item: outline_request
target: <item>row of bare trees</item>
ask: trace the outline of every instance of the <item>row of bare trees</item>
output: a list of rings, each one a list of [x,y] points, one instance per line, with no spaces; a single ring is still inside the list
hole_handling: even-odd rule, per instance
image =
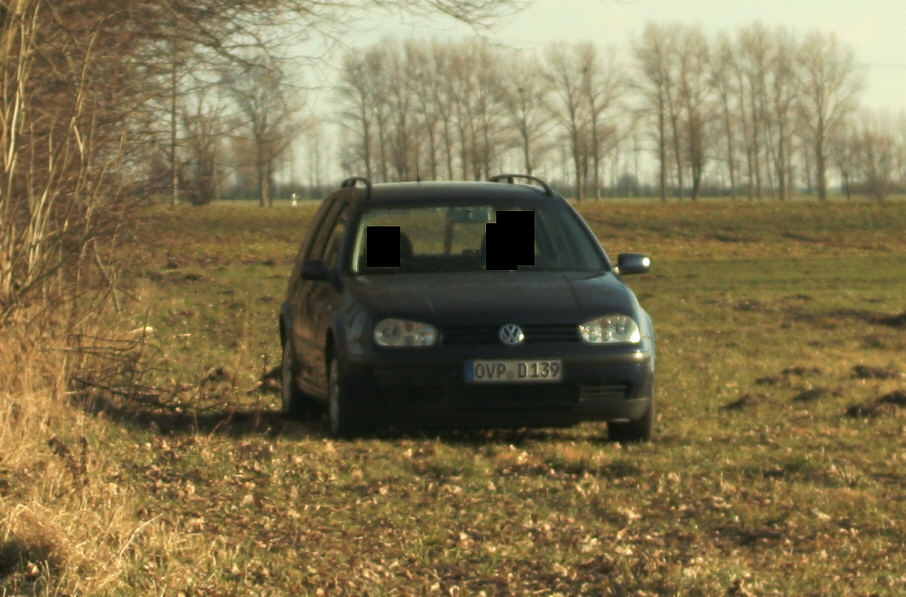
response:
[[[455,42],[385,40],[365,50],[348,51],[336,90],[347,135],[342,153],[343,167],[383,180],[486,177],[491,171],[514,166],[530,174],[538,170],[573,177],[576,197],[600,196],[606,176],[638,179],[641,148],[648,150],[657,168],[656,188],[659,195],[698,198],[706,181],[733,196],[789,198],[796,187],[826,198],[829,175],[882,197],[896,184],[906,183],[906,138],[890,117],[870,116],[857,105],[863,82],[852,51],[832,34],[815,32],[799,37],[788,30],[755,23],[732,33],[709,38],[695,26],[648,24],[622,63],[613,50],[604,51],[590,43],[560,43],[537,53],[505,50],[478,39]]]
[[[718,160],[728,173],[733,197],[741,186],[749,198],[761,197],[766,187],[782,199],[790,198],[794,169],[794,157],[797,153],[821,200],[827,195],[827,159],[829,140],[855,108],[861,85],[852,50],[840,44],[832,34],[814,32],[799,40],[786,28],[769,29],[757,23],[739,30],[734,36],[722,35],[710,41],[696,27],[648,25],[633,53],[644,74],[640,80],[647,106],[656,121],[659,173],[662,182],[672,170],[678,197],[685,191],[684,174],[689,174],[692,198],[697,196],[706,159]],[[666,183],[661,183],[662,198],[666,193]]]
[[[559,145],[558,128],[564,131],[575,171],[579,196],[590,173],[598,190],[602,161],[621,133],[615,129],[618,100],[629,83],[616,67],[612,54],[603,55],[592,43],[556,46],[549,51],[542,65],[534,57],[509,53],[476,38],[458,43],[411,41],[398,43],[386,40],[365,51],[349,51],[344,58],[338,95],[344,109],[341,115],[351,139],[344,153],[346,169],[363,168],[367,176],[383,180],[481,178],[497,170],[506,152],[518,151],[525,173],[532,174]]]

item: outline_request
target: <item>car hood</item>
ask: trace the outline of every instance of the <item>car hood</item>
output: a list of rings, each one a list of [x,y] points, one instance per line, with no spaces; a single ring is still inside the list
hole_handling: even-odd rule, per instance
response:
[[[473,273],[383,274],[351,278],[349,291],[376,317],[398,317],[418,319],[437,324],[466,324],[499,323],[504,320],[522,323],[569,323],[608,313],[636,314],[637,304],[632,293],[617,276],[609,272],[506,272]]]

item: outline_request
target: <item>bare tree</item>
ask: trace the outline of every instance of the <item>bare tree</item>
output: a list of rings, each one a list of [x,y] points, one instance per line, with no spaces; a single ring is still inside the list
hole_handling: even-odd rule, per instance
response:
[[[840,175],[842,184],[842,189],[848,199],[851,199],[853,177],[859,171],[858,140],[849,118],[836,129],[836,130],[829,144],[830,148],[830,156]]]
[[[733,97],[738,95],[738,90],[734,85],[733,69],[734,51],[731,41],[726,35],[721,35],[716,40],[709,71],[709,82],[717,97],[721,112],[722,133],[725,144],[724,153],[730,181],[731,198],[735,200],[737,196],[737,186],[736,135],[738,134],[733,105]]]
[[[744,127],[748,177],[748,194],[750,199],[762,197],[763,185],[762,155],[764,151],[765,104],[766,86],[765,80],[770,42],[769,32],[762,23],[757,22],[737,32],[738,56],[737,63],[740,99],[740,105]]]
[[[855,150],[863,181],[867,192],[876,199],[880,201],[884,200],[890,192],[896,168],[896,144],[891,133],[892,119],[889,114],[864,112],[855,134]]]
[[[260,55],[247,59],[246,63],[224,73],[223,83],[236,105],[252,149],[256,176],[259,205],[263,207],[272,205],[272,193],[273,177],[280,160],[288,150],[299,130],[299,121],[296,115],[297,107],[292,104],[288,95],[282,71],[266,56]]]
[[[468,46],[461,45],[454,48],[449,63],[448,79],[449,83],[447,91],[454,106],[454,114],[456,141],[459,147],[459,165],[462,179],[470,179],[470,168],[474,165],[475,124],[470,101],[471,97],[470,78],[472,72],[471,57],[468,53]]]
[[[225,117],[225,108],[222,104],[212,103],[203,93],[195,97],[195,106],[193,110],[184,110],[181,115],[182,125],[185,132],[185,145],[188,155],[188,197],[190,202],[197,205],[205,204],[219,198],[224,179],[223,142],[227,134],[227,125]]]
[[[576,47],[562,44],[558,44],[549,47],[546,57],[545,70],[547,78],[554,88],[551,110],[557,120],[565,130],[570,153],[573,163],[577,201],[581,201],[585,195],[585,183],[587,179],[589,134],[588,127],[588,117],[583,96],[581,66],[576,58]]]
[[[414,125],[409,107],[412,103],[411,78],[407,68],[406,58],[397,42],[388,48],[386,68],[390,81],[388,97],[393,131],[391,138],[391,162],[395,170],[395,179],[400,180],[410,180],[410,165],[413,170],[416,163],[413,159],[410,151],[414,146],[412,135]]]
[[[348,51],[344,58],[340,76],[339,93],[340,102],[346,109],[341,112],[342,122],[353,130],[357,138],[356,147],[365,169],[365,176],[372,178],[372,160],[374,116],[374,105],[377,100],[374,93],[373,84],[373,77],[369,70],[366,58],[357,51]]]
[[[710,62],[710,51],[706,38],[698,28],[684,28],[678,32],[678,100],[685,137],[685,143],[692,182],[691,199],[697,200],[704,170],[708,129],[708,115],[711,111],[711,101],[707,76],[707,66]]]
[[[796,62],[796,44],[793,35],[787,29],[775,29],[773,36],[773,42],[767,66],[768,70],[768,82],[766,89],[769,115],[767,119],[769,129],[774,140],[772,147],[774,169],[777,179],[778,196],[782,200],[789,200],[791,192],[791,149],[795,115],[796,103],[800,95],[799,81]]]
[[[649,107],[648,113],[653,114],[656,131],[655,136],[659,168],[658,183],[661,199],[665,201],[667,194],[667,163],[668,141],[667,131],[668,93],[667,89],[670,84],[668,68],[668,50],[661,28],[649,22],[645,27],[641,39],[633,46],[633,53],[640,70],[640,76],[636,83]]]
[[[827,199],[826,165],[827,155],[827,139],[833,131],[854,108],[863,85],[861,75],[857,70],[852,49],[839,43],[835,35],[815,31],[808,35],[800,46],[799,56],[803,90],[801,107],[808,137],[814,153],[815,177],[819,199]]]
[[[305,128],[305,147],[307,156],[308,168],[309,187],[313,188],[314,197],[320,197],[323,192],[323,175],[327,151],[323,128],[320,122],[309,122]]]
[[[892,129],[892,133],[895,141],[896,157],[896,179],[901,189],[906,189],[906,111],[901,110],[895,118]]]
[[[454,145],[454,127],[453,122],[456,104],[455,85],[449,75],[452,71],[453,58],[452,57],[453,51],[452,46],[435,41],[432,45],[432,63],[436,74],[432,88],[433,98],[441,124],[441,134],[447,179],[453,179],[455,154]]]
[[[589,149],[592,161],[593,183],[596,201],[601,198],[601,165],[603,158],[618,144],[620,132],[614,112],[618,107],[618,102],[628,86],[628,81],[616,63],[615,52],[612,48],[603,57],[592,43],[584,43],[576,47],[577,56],[582,75],[582,90],[589,120]]]
[[[501,123],[501,115],[502,109],[498,87],[501,76],[501,65],[500,56],[489,43],[483,41],[474,45],[472,49],[473,61],[473,81],[471,102],[475,125],[473,156],[475,160],[473,170],[475,179],[488,178],[502,148],[508,144]]]
[[[389,181],[390,105],[389,98],[393,82],[390,78],[389,55],[390,46],[385,39],[381,44],[370,49],[366,54],[366,71],[369,78],[369,86],[371,90],[372,103],[371,107],[373,111],[377,134],[378,162],[378,172],[380,180]]]
[[[642,74],[637,84],[655,117],[658,158],[660,166],[659,184],[662,200],[667,197],[668,153],[672,154],[672,169],[676,179],[676,196],[681,199],[686,191],[686,167],[692,180],[691,197],[697,199],[702,180],[707,152],[709,125],[707,116],[711,110],[711,90],[714,73],[709,71],[710,49],[708,42],[699,29],[681,25],[660,25],[649,23],[634,48],[634,56]]]
[[[442,118],[440,107],[436,101],[441,75],[435,68],[432,47],[426,43],[411,41],[405,42],[405,52],[416,110],[420,121],[416,127],[416,146],[420,147],[420,135],[427,135],[427,151],[418,151],[419,158],[426,153],[428,172],[431,180],[438,180],[438,125]],[[421,167],[417,166],[418,179],[423,177]]]
[[[502,104],[508,122],[517,132],[525,172],[530,175],[534,172],[544,154],[551,146],[543,142],[550,129],[552,116],[547,107],[551,90],[546,83],[536,58],[514,57],[509,67],[504,69],[500,82],[500,91]]]

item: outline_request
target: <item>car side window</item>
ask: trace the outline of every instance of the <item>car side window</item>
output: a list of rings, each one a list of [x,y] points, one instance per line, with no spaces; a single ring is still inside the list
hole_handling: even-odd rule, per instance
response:
[[[339,213],[346,207],[345,202],[337,201],[330,208],[323,218],[321,224],[315,232],[315,237],[313,241],[309,246],[305,259],[322,259],[327,240],[330,234],[333,229]]]
[[[346,231],[348,219],[348,210],[344,206],[343,210],[340,212],[327,240],[322,258],[328,270],[332,270],[336,265],[341,251],[343,239]]]

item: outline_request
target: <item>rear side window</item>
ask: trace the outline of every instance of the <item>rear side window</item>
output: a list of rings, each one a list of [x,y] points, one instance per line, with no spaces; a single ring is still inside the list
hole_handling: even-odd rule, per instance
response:
[[[326,241],[323,256],[321,257],[329,270],[336,266],[342,247],[342,243],[346,231],[349,211],[344,205]]]
[[[322,221],[320,226],[315,232],[315,237],[307,252],[306,259],[319,259],[323,258],[328,238],[334,227],[340,212],[345,209],[347,204],[342,201],[337,201],[329,210],[326,216]]]

